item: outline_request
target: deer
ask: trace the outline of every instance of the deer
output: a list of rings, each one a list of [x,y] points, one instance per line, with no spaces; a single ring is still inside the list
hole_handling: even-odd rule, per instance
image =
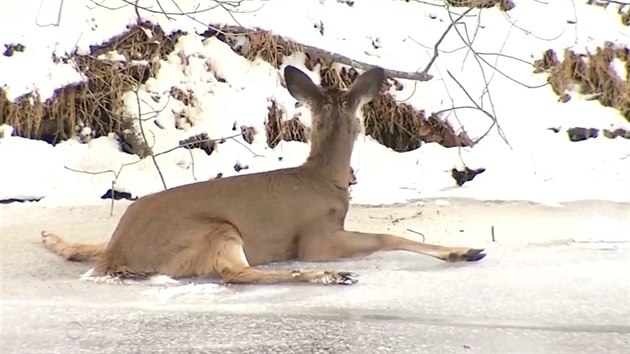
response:
[[[484,249],[447,246],[416,241],[397,235],[346,230],[344,224],[349,208],[349,186],[354,178],[350,162],[355,142],[362,128],[358,113],[364,105],[380,94],[385,78],[385,70],[377,65],[364,71],[346,88],[323,87],[314,83],[306,73],[292,65],[286,65],[283,72],[286,89],[295,100],[305,106],[311,112],[310,152],[302,165],[185,184],[142,196],[127,207],[108,241],[95,244],[69,243],[56,234],[43,230],[41,236],[44,247],[70,261],[94,260],[93,267],[85,274],[95,277],[109,277],[120,280],[142,280],[154,276],[166,276],[172,279],[216,279],[224,285],[247,284],[308,283],[350,285],[358,282],[358,273],[345,270],[321,269],[267,270],[256,266],[277,262],[290,261],[320,263],[361,258],[376,252],[402,250],[426,255],[447,262],[477,262],[485,257]]]

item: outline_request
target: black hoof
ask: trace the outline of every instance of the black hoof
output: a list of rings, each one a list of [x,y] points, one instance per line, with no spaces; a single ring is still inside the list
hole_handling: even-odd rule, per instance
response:
[[[337,272],[335,281],[337,284],[346,285],[352,285],[357,283],[359,279],[355,279],[358,277],[358,274],[351,272]]]
[[[484,253],[484,249],[471,249],[463,255],[464,260],[467,261],[478,261],[484,258],[487,255]]]
[[[471,249],[464,253],[460,253],[454,252],[449,254],[444,260],[448,262],[454,262],[467,261],[469,262],[478,261],[484,258],[487,255],[484,253],[484,249]]]

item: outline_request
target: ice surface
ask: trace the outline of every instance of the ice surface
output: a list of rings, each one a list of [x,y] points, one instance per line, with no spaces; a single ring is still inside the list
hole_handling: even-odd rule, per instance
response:
[[[616,248],[576,247],[571,241],[589,236],[582,223],[595,214],[598,220],[628,228],[627,205],[605,202],[568,203],[562,209],[521,202],[485,202],[453,199],[447,206],[428,199],[423,206],[409,205],[387,208],[352,207],[347,224],[347,228],[398,233],[410,238],[420,238],[406,229],[422,231],[428,242],[485,247],[489,255],[479,263],[449,264],[424,256],[403,252],[385,252],[362,259],[325,263],[283,263],[264,266],[268,269],[344,269],[359,273],[359,283],[351,286],[291,285],[223,285],[215,281],[198,280],[174,285],[140,284],[118,285],[81,281],[80,276],[91,267],[91,263],[68,262],[42,248],[38,231],[45,227],[79,243],[107,239],[129,202],[116,203],[112,217],[106,201],[97,206],[45,207],[35,203],[0,205],[3,217],[1,239],[2,284],[2,326],[1,337],[3,353],[44,352],[100,352],[107,347],[119,353],[146,351],[234,353],[321,352],[346,352],[447,353],[482,352],[573,353],[577,352],[624,353],[629,345],[628,305],[630,243],[618,243]],[[489,228],[495,224],[496,242],[491,242]]]
[[[596,214],[584,221],[583,222],[583,226],[587,233],[580,237],[574,237],[574,242],[595,243],[600,242],[605,243],[630,242],[630,229],[628,228],[628,224],[601,214]],[[627,216],[630,220],[630,209]]]

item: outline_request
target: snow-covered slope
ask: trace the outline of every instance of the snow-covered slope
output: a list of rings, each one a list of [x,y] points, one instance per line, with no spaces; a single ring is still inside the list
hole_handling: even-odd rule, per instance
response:
[[[9,30],[0,31],[0,44],[23,44],[24,51],[0,57],[0,84],[10,100],[35,90],[43,100],[51,96],[54,89],[83,79],[71,64],[53,63],[52,54],[60,57],[76,51],[88,54],[90,45],[100,43],[124,31],[140,17],[158,24],[167,32],[178,29],[186,31],[154,79],[150,79],[140,90],[142,112],[161,110],[156,120],[172,120],[173,110],[181,103],[166,97],[172,86],[192,91],[200,103],[191,116],[196,124],[187,130],[157,128],[156,124],[145,124],[154,153],[175,148],[179,140],[204,131],[215,139],[234,135],[233,126],[247,125],[257,128],[254,144],[245,147],[240,138],[227,139],[210,157],[200,150],[179,149],[156,157],[168,187],[211,178],[297,165],[307,156],[308,144],[284,141],[271,150],[267,145],[263,126],[270,97],[278,102],[290,118],[299,109],[303,123],[309,124],[309,113],[293,106],[294,101],[280,84],[280,71],[262,60],[248,61],[218,39],[199,37],[208,23],[258,27],[293,40],[391,70],[422,71],[433,55],[435,43],[464,8],[443,8],[444,1],[366,1],[310,0],[241,1],[237,10],[229,2],[171,1],[80,0],[48,1],[0,1],[0,23]],[[482,111],[463,108],[445,116],[454,127],[465,130],[473,139],[490,132],[473,148],[446,148],[431,142],[412,152],[397,153],[362,135],[358,138],[352,163],[359,183],[353,188],[353,203],[382,204],[427,197],[458,196],[485,199],[523,199],[549,203],[579,199],[600,199],[630,201],[630,139],[600,137],[576,143],[568,140],[563,130],[574,126],[630,129],[630,124],[616,111],[594,100],[574,99],[562,104],[546,83],[546,74],[534,74],[531,63],[549,49],[560,51],[568,46],[580,53],[609,41],[626,45],[630,40],[630,28],[622,26],[614,7],[606,9],[568,0],[555,0],[551,2],[519,1],[509,13],[494,8],[471,11],[446,35],[439,47],[439,54],[429,73],[435,77],[426,83],[403,80],[404,90],[392,92],[395,97],[429,113],[458,107],[478,105],[495,115],[504,137]],[[89,203],[100,197],[116,181],[116,189],[140,196],[164,188],[151,158],[121,169],[121,165],[138,159],[121,151],[112,136],[95,139],[86,144],[69,140],[56,146],[5,135],[0,140],[1,174],[0,199],[41,198],[44,203],[60,204]],[[483,167],[487,170],[460,188],[450,176],[451,168],[465,165],[471,168]],[[126,97],[129,114],[138,114],[137,98],[130,92]],[[295,54],[283,62],[304,68],[302,55]],[[248,169],[235,172],[234,164],[247,165]],[[562,133],[554,133],[549,128],[560,128]],[[187,58],[188,65],[182,65],[181,57]],[[148,98],[160,96],[158,103]],[[621,78],[628,75],[620,69]]]

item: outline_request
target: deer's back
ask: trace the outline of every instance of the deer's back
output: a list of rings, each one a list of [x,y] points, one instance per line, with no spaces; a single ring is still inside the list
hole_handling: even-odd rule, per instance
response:
[[[245,253],[251,265],[295,258],[297,254],[297,241],[300,234],[308,230],[313,224],[325,222],[341,223],[348,207],[347,191],[338,188],[333,182],[320,178],[306,169],[292,168],[245,175],[185,185],[140,198],[129,207],[121,219],[108,246],[108,253],[119,256],[124,262],[135,262],[126,265],[148,271],[154,271],[176,253],[194,244],[202,245],[206,242],[213,223],[228,222],[237,228],[244,242]]]

